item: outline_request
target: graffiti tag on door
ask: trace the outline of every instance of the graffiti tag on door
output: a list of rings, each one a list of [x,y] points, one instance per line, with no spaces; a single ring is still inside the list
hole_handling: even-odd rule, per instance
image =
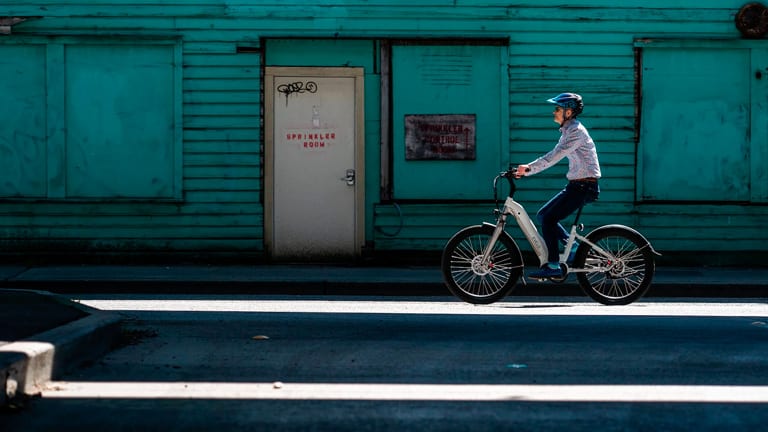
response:
[[[289,96],[293,94],[312,93],[317,93],[317,85],[314,81],[310,81],[304,82],[298,81],[292,83],[282,84],[277,87],[277,91],[285,95],[286,101],[286,107],[288,103]]]

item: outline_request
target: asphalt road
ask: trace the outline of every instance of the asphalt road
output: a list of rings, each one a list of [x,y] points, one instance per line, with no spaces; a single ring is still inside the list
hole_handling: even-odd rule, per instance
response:
[[[667,430],[758,430],[768,422],[768,302],[764,300],[647,300],[625,307],[607,307],[581,299],[516,297],[490,306],[471,306],[449,298],[396,298],[219,296],[74,295],[90,306],[126,314],[126,343],[95,364],[83,366],[54,384],[22,411],[0,415],[0,430],[19,431],[75,430],[82,431],[295,430],[473,430]]]

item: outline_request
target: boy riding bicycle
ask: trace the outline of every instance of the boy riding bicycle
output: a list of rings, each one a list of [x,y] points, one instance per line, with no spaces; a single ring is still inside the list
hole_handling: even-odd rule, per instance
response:
[[[556,146],[550,151],[532,162],[518,166],[515,177],[530,176],[543,171],[565,158],[569,160],[569,169],[566,176],[569,181],[565,188],[557,194],[538,211],[537,219],[542,230],[542,235],[548,250],[548,262],[538,270],[529,274],[531,278],[542,279],[562,276],[559,260],[559,242],[566,243],[569,234],[559,222],[582,206],[597,199],[600,190],[597,180],[602,176],[595,145],[587,130],[576,117],[583,111],[583,101],[580,95],[573,93],[563,93],[546,101],[556,105],[554,112],[554,121],[560,125],[561,136]],[[571,257],[578,246],[573,245]]]

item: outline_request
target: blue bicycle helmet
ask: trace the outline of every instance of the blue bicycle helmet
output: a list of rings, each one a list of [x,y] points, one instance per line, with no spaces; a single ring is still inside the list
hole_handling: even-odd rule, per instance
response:
[[[581,96],[577,94],[573,93],[562,93],[553,98],[546,101],[557,105],[565,109],[572,109],[573,111],[571,118],[576,116],[580,114],[583,110],[584,104]]]

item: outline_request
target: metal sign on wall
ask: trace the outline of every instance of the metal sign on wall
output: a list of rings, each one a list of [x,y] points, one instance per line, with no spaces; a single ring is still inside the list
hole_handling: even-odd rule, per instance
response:
[[[405,124],[406,160],[474,160],[476,156],[476,114],[457,114],[455,115],[405,115]]]

